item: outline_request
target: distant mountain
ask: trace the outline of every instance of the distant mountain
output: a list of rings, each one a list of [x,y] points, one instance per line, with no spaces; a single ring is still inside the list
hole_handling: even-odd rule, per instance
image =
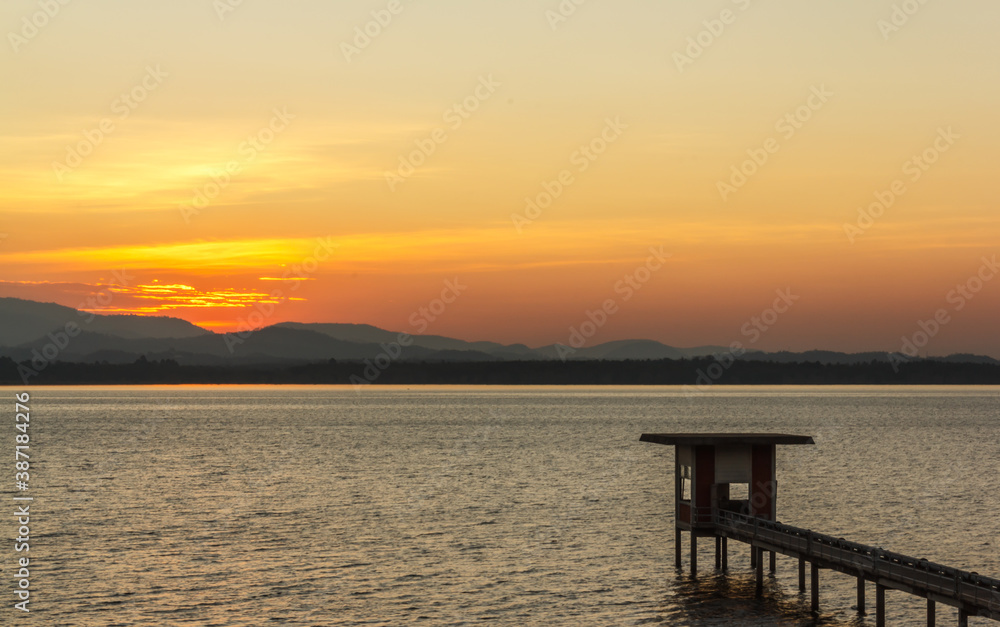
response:
[[[315,332],[272,326],[245,335],[208,333],[197,337],[177,338],[125,338],[84,331],[71,339],[58,355],[58,360],[91,362],[104,359],[118,363],[129,362],[140,356],[176,359],[179,363],[208,365],[242,363],[305,363],[317,361],[374,359],[383,349],[377,344],[364,344],[341,341]],[[30,359],[37,353],[44,355],[44,347],[53,343],[47,334],[34,340],[11,347],[0,349],[0,353],[19,361]],[[417,347],[407,347],[404,354],[406,359],[439,359],[439,352]],[[479,354],[482,359],[491,360],[491,355]]]
[[[54,361],[131,363],[141,355],[151,359],[171,359],[186,365],[269,364],[275,363],[294,364],[330,360],[361,361],[375,358],[386,351],[381,344],[395,341],[399,334],[364,325],[275,325],[244,334],[216,334],[176,318],[111,315],[96,316],[60,305],[6,298],[0,300],[0,354],[18,361],[28,361],[40,355]],[[472,349],[477,343],[452,340],[436,343],[455,347],[437,350],[421,346],[419,342],[402,350],[398,357],[406,360],[491,361],[498,358],[488,353]],[[340,340],[332,334],[310,330],[313,326],[352,327],[357,341]],[[52,336],[60,337],[70,321],[81,330],[61,347]]]
[[[504,358],[536,358],[533,350],[523,344],[505,345],[487,341],[472,342],[435,335],[413,335],[413,345],[437,351],[475,351],[489,354]],[[330,323],[307,323],[285,322],[274,326],[293,329],[315,331],[343,341],[363,343],[389,343],[397,341],[400,333],[364,324]]]
[[[274,357],[285,360],[313,361],[334,359],[341,360],[355,360],[374,359],[386,350],[381,343],[344,341],[312,330],[275,325],[246,334],[242,337],[234,334],[216,335],[216,341],[229,354],[229,346],[233,347],[232,355],[245,360],[260,356]],[[409,360],[436,360],[445,359],[439,351],[417,346],[408,346],[400,350],[399,358]],[[490,360],[489,355],[480,352],[475,358]],[[465,359],[470,356],[452,355],[451,360]],[[182,350],[192,350],[195,345],[182,345]]]
[[[412,335],[412,344],[401,349],[394,345],[401,333],[363,324],[307,323],[285,322],[242,334],[215,334],[178,318],[123,315],[93,315],[60,305],[0,297],[0,357],[9,357],[19,362],[39,360],[91,363],[128,364],[143,356],[150,360],[171,360],[183,365],[225,366],[247,364],[277,364],[292,365],[336,361],[381,363],[386,359],[406,361],[443,362],[539,361],[546,360],[587,361],[663,360],[696,359],[728,353],[728,347],[717,346],[678,348],[650,340],[620,340],[574,349],[559,345],[531,348],[522,344],[507,345],[485,341],[474,342],[434,335]],[[782,363],[814,362],[835,365],[847,365],[889,362],[889,353],[873,352],[851,354],[814,350],[801,353],[748,351],[741,359]],[[954,355],[934,360],[958,363],[1000,364],[999,360],[977,355]],[[81,331],[67,342],[54,340],[70,321],[76,324]]]
[[[0,298],[0,345],[11,346],[35,339],[55,330],[65,328],[67,323],[72,322],[88,332],[123,338],[178,338],[211,335],[208,331],[179,318],[126,315],[95,315],[53,303],[43,303],[13,298]]]
[[[511,360],[538,359],[542,360],[557,359],[599,359],[612,360],[635,359],[675,359],[707,356],[727,351],[727,347],[709,346],[686,349],[677,348],[650,340],[620,340],[572,350],[565,346],[560,350],[555,344],[533,349],[523,344],[507,345],[484,341],[472,342],[434,335],[414,335],[413,340],[415,346],[438,351],[473,351],[488,354],[500,359]],[[287,322],[275,326],[286,328],[315,331],[337,339],[353,342],[395,342],[400,333],[362,324],[307,323]]]

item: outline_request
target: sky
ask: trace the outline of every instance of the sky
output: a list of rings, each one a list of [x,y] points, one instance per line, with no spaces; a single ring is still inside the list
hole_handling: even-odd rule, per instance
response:
[[[1000,356],[996,319],[1000,308],[998,195],[1000,4],[986,1],[848,0],[713,0],[698,2],[627,0],[138,1],[6,0],[0,11],[6,47],[0,54],[0,295],[52,302],[97,312],[177,316],[218,332],[289,321],[366,323],[394,330],[537,346],[583,338],[587,345],[641,337],[683,347],[740,343],[761,350],[911,351],[927,356],[963,352]]]

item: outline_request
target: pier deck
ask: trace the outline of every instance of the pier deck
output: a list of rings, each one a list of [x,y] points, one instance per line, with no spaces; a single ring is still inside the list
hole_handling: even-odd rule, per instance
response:
[[[763,571],[763,550],[800,559],[800,589],[804,589],[804,562],[812,564],[813,609],[818,610],[818,589],[817,572],[820,567],[858,578],[859,592],[859,611],[864,612],[864,582],[876,584],[878,622],[884,625],[884,589],[894,589],[928,599],[928,624],[933,624],[933,602],[958,607],[960,614],[960,625],[970,615],[1000,620],[1000,580],[920,559],[769,520],[717,509],[714,515],[714,535],[747,543],[756,551],[754,563],[760,585]]]

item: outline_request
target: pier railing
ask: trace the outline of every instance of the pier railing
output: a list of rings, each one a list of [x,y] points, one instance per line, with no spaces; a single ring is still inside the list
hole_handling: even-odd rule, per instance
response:
[[[726,536],[761,547],[809,560],[825,567],[914,594],[975,611],[978,615],[1000,619],[1000,580],[874,547],[861,544],[781,523],[724,510],[716,510],[715,519],[716,530]]]

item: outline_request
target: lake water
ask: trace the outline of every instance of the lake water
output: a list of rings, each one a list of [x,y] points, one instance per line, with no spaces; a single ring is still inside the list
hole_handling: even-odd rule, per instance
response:
[[[786,523],[1000,577],[1000,387],[719,387],[691,399],[678,388],[463,387],[389,388],[194,386],[185,387],[36,388],[31,399],[31,617],[16,615],[12,516],[3,516],[1,624],[47,625],[473,625],[487,620],[496,625],[874,625],[874,618],[855,619],[855,580],[822,570],[821,617],[814,621],[797,589],[797,562],[781,556],[763,600],[755,600],[747,546],[730,542],[730,572],[714,573],[711,541],[703,540],[698,579],[673,569],[672,447],[638,442],[642,432],[740,431],[812,434],[817,446],[778,447],[778,518]],[[922,624],[923,600],[889,591],[889,625]],[[939,605],[939,624],[957,624],[953,609]],[[1,440],[13,441],[12,416]],[[12,415],[14,388],[4,388]]]

